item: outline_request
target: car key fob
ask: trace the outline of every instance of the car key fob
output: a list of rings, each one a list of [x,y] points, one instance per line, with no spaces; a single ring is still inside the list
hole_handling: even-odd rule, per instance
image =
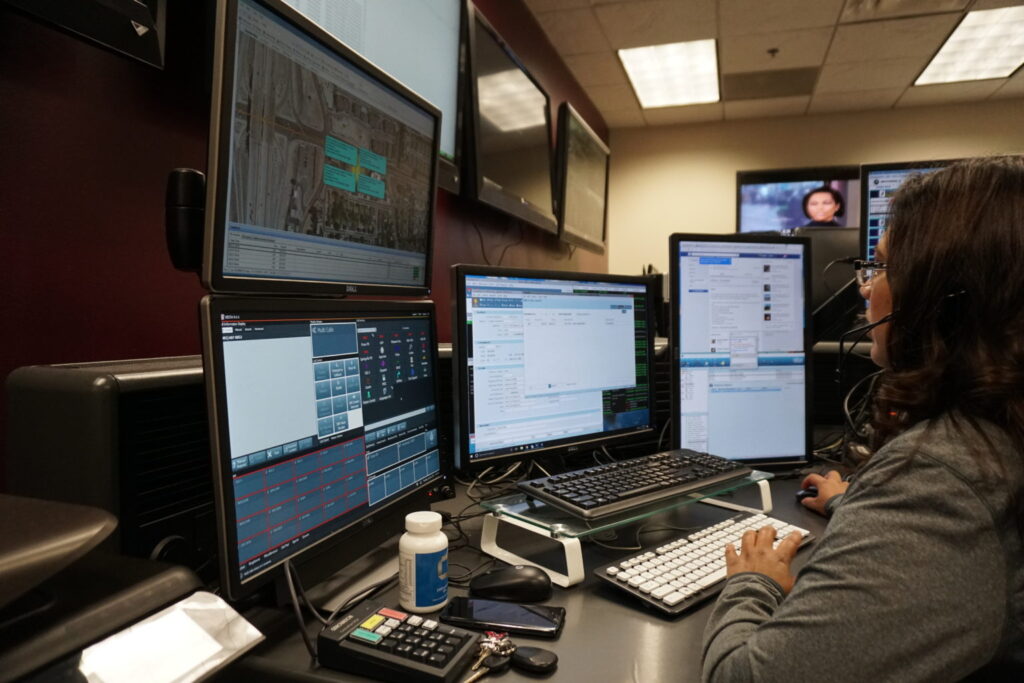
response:
[[[556,653],[546,649],[528,646],[519,646],[511,657],[511,665],[520,670],[533,673],[548,673],[557,668],[558,658]]]

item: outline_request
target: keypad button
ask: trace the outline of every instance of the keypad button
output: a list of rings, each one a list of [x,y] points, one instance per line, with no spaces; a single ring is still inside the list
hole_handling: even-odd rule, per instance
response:
[[[420,636],[410,635],[405,639],[405,643],[409,644],[413,646],[418,646],[423,640]]]
[[[442,667],[447,661],[447,657],[444,655],[435,652],[427,658],[427,663],[434,666],[438,667]]]
[[[378,649],[385,652],[393,652],[400,642],[391,637],[383,639],[379,645],[378,644]]]
[[[423,617],[417,615],[413,615],[407,618],[407,623],[414,627],[419,627],[424,621]]]
[[[437,628],[438,622],[431,620],[424,620],[422,627],[428,630],[433,630]]]
[[[403,643],[395,647],[395,654],[402,656],[407,657],[411,654],[415,647],[407,644]]]
[[[421,661],[425,661],[430,655],[430,651],[424,648],[419,648],[413,650],[411,654],[411,658],[415,660]]]

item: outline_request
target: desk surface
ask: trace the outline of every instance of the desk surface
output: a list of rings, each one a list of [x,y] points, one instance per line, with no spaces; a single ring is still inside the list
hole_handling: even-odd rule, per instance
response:
[[[560,666],[552,678],[566,680],[621,681],[700,681],[701,638],[714,601],[679,617],[669,618],[650,610],[624,592],[620,592],[592,575],[593,569],[612,560],[636,552],[604,548],[592,543],[584,543],[584,560],[588,575],[584,582],[567,589],[555,587],[553,596],[546,604],[566,607],[566,623],[560,638],[554,641],[516,637],[516,643],[537,645],[557,652]],[[241,680],[353,681],[362,679],[327,669],[313,667],[295,628],[278,639],[272,639],[229,671]],[[774,508],[770,515],[802,527],[819,537],[825,529],[825,520],[799,505],[794,498],[800,479],[778,479],[771,482]],[[683,527],[708,525],[735,514],[725,509],[696,504],[682,507],[671,520],[660,520],[647,529],[666,524]],[[463,549],[452,553],[450,562],[475,567],[486,558],[471,550]],[[729,501],[754,507],[760,503],[756,486],[729,495]],[[671,531],[645,533],[643,546],[658,545],[685,532]],[[633,545],[637,527],[630,527],[620,539],[601,539],[608,545]],[[461,491],[459,497],[437,506],[455,513],[468,503]],[[480,517],[463,524],[475,544],[479,541]],[[510,670],[500,678],[508,682],[537,680]],[[397,605],[397,589],[378,597],[383,604]],[[801,566],[808,552],[799,552],[793,566]],[[464,589],[452,586],[452,595],[466,594]],[[536,544],[540,537],[532,536],[522,542]]]

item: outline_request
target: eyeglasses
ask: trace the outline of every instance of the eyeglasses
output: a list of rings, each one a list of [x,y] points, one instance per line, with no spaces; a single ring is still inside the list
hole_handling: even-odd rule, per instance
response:
[[[871,284],[872,281],[878,274],[887,271],[887,263],[883,262],[859,260],[854,261],[853,265],[858,285],[863,286]]]

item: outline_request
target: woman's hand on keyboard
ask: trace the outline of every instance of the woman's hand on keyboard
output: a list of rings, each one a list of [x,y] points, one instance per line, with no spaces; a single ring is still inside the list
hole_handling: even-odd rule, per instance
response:
[[[790,570],[790,564],[800,546],[802,537],[799,531],[791,532],[775,546],[776,530],[773,526],[765,526],[756,531],[749,530],[742,536],[739,554],[732,544],[727,544],[725,549],[726,571],[727,577],[737,573],[754,572],[763,574],[776,581],[787,595],[793,587],[794,578]]]
[[[802,505],[824,516],[827,514],[825,508],[828,501],[834,496],[845,493],[849,486],[849,482],[843,481],[837,470],[831,470],[825,476],[815,473],[810,474],[802,481],[801,488],[806,489],[811,486],[816,487],[818,492],[817,497],[806,497],[801,500]]]

